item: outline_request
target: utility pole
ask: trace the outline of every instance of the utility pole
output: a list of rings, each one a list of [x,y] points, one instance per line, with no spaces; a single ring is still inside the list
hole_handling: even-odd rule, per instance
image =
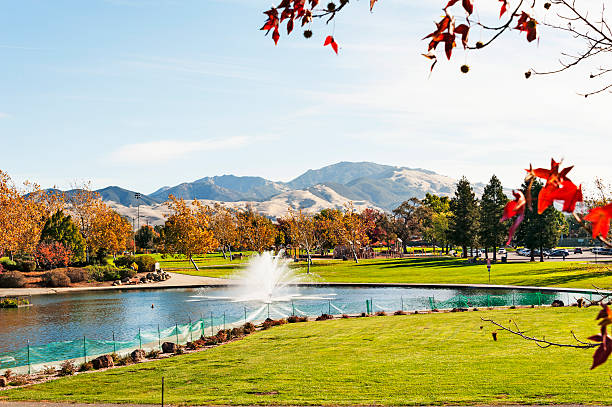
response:
[[[141,197],[141,193],[137,192],[135,193],[135,197],[137,201],[137,214],[138,220],[137,222],[138,228],[137,230],[141,229],[140,228],[140,221],[139,208],[140,202],[139,204]]]

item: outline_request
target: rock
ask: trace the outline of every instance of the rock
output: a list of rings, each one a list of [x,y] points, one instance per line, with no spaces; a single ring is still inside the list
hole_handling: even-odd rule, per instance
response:
[[[153,280],[155,276],[155,274],[153,273],[147,273],[146,278],[148,280]]]
[[[140,349],[139,349],[132,351],[130,355],[131,359],[135,362],[139,362],[142,361],[146,358],[146,354],[144,350]]]
[[[146,277],[141,277],[140,280],[141,283],[146,283],[148,281]]]
[[[162,345],[162,352],[165,353],[176,353],[176,352],[178,349],[178,345],[174,343],[168,342],[164,342]]]
[[[553,301],[551,305],[553,307],[564,307],[564,302],[560,300],[557,299]]]
[[[121,279],[122,284],[123,283],[127,283],[130,282],[130,278],[129,277],[125,277]]]
[[[113,367],[114,365],[114,361],[111,355],[103,355],[93,360],[92,359],[92,364],[94,368],[94,369],[98,370],[99,369]]]
[[[0,387],[6,387],[8,384],[8,379],[4,376],[0,376]]]

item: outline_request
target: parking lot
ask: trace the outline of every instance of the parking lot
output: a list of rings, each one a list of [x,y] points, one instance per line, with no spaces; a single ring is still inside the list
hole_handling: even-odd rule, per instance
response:
[[[573,254],[573,249],[569,250],[570,254],[569,256],[565,257],[565,260],[561,257],[545,257],[545,261],[578,261],[603,262],[612,262],[612,255],[607,255],[595,254],[590,251],[587,251],[587,249],[583,249],[583,254]],[[530,261],[530,256],[523,256],[519,255],[515,252],[508,252],[508,262],[521,262]],[[535,260],[539,260],[539,255],[537,255]]]

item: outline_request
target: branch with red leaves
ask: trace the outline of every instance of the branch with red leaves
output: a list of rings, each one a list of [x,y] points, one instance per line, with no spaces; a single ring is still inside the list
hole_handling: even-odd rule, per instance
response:
[[[574,38],[585,42],[586,46],[582,51],[561,53],[567,61],[560,60],[560,68],[547,71],[539,71],[531,68],[525,72],[525,77],[529,79],[532,75],[543,75],[559,73],[583,63],[596,63],[598,57],[606,57],[608,52],[612,52],[612,30],[607,22],[605,6],[602,0],[602,13],[590,13],[575,5],[577,0],[500,0],[499,19],[508,18],[502,25],[492,25],[481,20],[472,0],[442,0],[447,2],[443,9],[444,15],[441,20],[435,22],[436,29],[422,39],[429,39],[427,50],[423,55],[433,61],[430,70],[438,63],[437,46],[444,43],[444,54],[450,61],[459,39],[464,49],[478,50],[487,47],[508,31],[515,30],[525,34],[526,40],[531,43],[539,38],[539,26],[543,26],[569,34]],[[265,12],[268,18],[262,29],[271,34],[276,45],[280,37],[280,25],[287,20],[287,35],[292,32],[296,23],[309,24],[309,28],[304,31],[304,37],[309,38],[313,36],[310,26],[314,18],[325,18],[327,23],[333,19],[349,4],[349,0],[339,0],[337,5],[333,0],[326,5],[320,5],[318,0],[282,0],[280,4]],[[489,31],[494,33],[488,40],[469,43],[468,38],[474,27],[485,33]],[[603,81],[612,68],[598,66],[594,68],[589,78]],[[587,96],[612,90],[612,83],[597,84],[593,90],[580,95]],[[333,47],[335,40],[332,35],[328,35],[323,45],[331,45],[337,54],[337,47]],[[370,12],[379,0],[369,0]],[[465,63],[460,70],[465,73],[469,72],[469,66]],[[330,36],[334,43],[329,41]]]

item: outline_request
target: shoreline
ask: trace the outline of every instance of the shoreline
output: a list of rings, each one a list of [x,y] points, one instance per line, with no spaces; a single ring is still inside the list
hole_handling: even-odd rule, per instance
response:
[[[0,289],[0,297],[47,295],[77,293],[93,291],[118,290],[155,290],[174,289],[220,287],[226,287],[237,284],[235,280],[221,278],[197,276],[168,272],[172,276],[169,280],[153,283],[130,285],[89,287],[27,288],[14,288]],[[511,285],[479,284],[450,284],[428,283],[367,283],[317,282],[303,282],[290,284],[296,286],[348,287],[363,288],[426,288],[441,289],[445,288],[468,289],[535,291],[558,292],[592,294],[603,293],[611,293],[611,291],[579,288],[557,287],[521,286]]]

